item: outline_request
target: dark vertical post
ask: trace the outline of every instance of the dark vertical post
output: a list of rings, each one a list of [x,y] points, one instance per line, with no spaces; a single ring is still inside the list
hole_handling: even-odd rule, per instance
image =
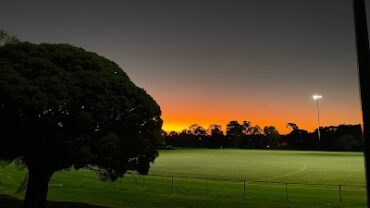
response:
[[[338,185],[338,192],[339,198],[339,202],[342,203],[342,185]]]
[[[205,194],[208,194],[208,180],[206,176],[205,181]]]
[[[285,182],[285,190],[286,196],[286,200],[289,200],[288,189],[288,184],[289,183]]]
[[[173,194],[174,192],[174,176],[171,176],[172,186],[171,184],[172,192]]]
[[[370,193],[369,189],[370,169],[370,154],[369,150],[370,134],[370,94],[369,96],[370,88],[370,81],[369,48],[369,43],[366,13],[365,0],[353,0],[354,13],[355,27],[356,39],[357,51],[358,67],[360,87],[361,99],[362,106],[363,126],[364,149],[365,165],[365,170],[367,189],[367,202],[369,208],[370,206]]]
[[[243,180],[244,188],[243,194],[244,196],[244,200],[246,197],[246,182],[247,181]]]

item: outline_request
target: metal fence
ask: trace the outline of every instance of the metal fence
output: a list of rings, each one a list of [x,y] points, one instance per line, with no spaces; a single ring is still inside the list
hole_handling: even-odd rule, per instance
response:
[[[113,183],[101,182],[97,180],[95,172],[85,170],[73,171],[62,171],[55,174],[52,179],[49,185],[49,194],[52,199],[60,199],[61,195],[67,201],[74,201],[76,195],[82,196],[78,199],[89,203],[91,198],[82,199],[86,194],[86,190],[94,190],[94,196],[102,198],[108,196],[114,200],[121,200],[128,193],[140,192],[151,194],[174,194],[195,195],[209,197],[223,198],[237,200],[244,200],[247,202],[257,202],[269,200],[278,203],[287,203],[291,204],[310,203],[317,205],[312,207],[332,206],[333,205],[341,207],[366,207],[366,186],[361,184],[332,184],[298,183],[286,181],[258,180],[235,179],[208,177],[186,176],[164,175],[153,175],[143,176],[135,174],[129,174]],[[3,180],[5,184],[0,184],[0,194],[12,195],[18,186],[25,173],[20,172],[17,179]],[[105,192],[109,190],[110,196]],[[75,180],[68,180],[72,178]]]
[[[306,201],[311,197],[313,201],[318,198],[324,198],[328,202],[333,202],[341,204],[347,199],[350,201],[357,201],[358,204],[366,204],[366,186],[358,184],[326,184],[304,183],[274,181],[262,180],[239,180],[222,178],[202,177],[175,176],[165,175],[149,175],[147,176],[139,176],[141,189],[145,191],[150,191],[154,190],[157,192],[183,194],[201,194],[209,196],[228,197],[231,195],[235,198],[239,198],[242,200],[249,198],[262,198],[269,199],[268,195],[275,199],[290,201],[290,200],[297,201],[300,197]],[[158,189],[157,186],[167,186],[166,189]]]

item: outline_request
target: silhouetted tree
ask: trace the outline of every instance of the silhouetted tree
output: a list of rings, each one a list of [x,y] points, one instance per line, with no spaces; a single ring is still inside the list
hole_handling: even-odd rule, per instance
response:
[[[166,145],[176,146],[180,146],[179,141],[178,135],[179,135],[178,133],[174,131],[170,131],[164,139],[166,143]]]
[[[251,121],[243,121],[242,125],[244,128],[243,132],[243,136],[241,137],[241,141],[238,143],[240,144],[242,148],[262,148],[261,145],[262,145],[261,142],[263,138],[262,131],[262,129],[257,125],[254,126]]]
[[[244,122],[242,124],[244,128],[244,132],[242,132],[246,135],[257,135],[262,134],[262,130],[259,125],[253,126],[252,123],[249,121],[242,121]]]
[[[4,30],[0,29],[0,47],[6,44],[19,43],[20,43],[20,41],[17,37],[10,35]]]
[[[218,148],[223,147],[227,145],[224,134],[223,133],[221,126],[217,124],[211,124],[208,129],[207,131],[209,135],[209,141],[208,146],[214,148]]]
[[[287,138],[287,143],[289,147],[289,149],[309,149],[312,147],[307,146],[307,141],[308,141],[312,138],[309,133],[305,130],[299,129],[295,129],[297,130],[294,130],[286,136]]]
[[[321,139],[322,147],[323,149],[332,150],[361,150],[363,146],[361,130],[361,126],[359,125],[340,125],[338,126],[337,126],[320,127]],[[313,134],[317,135],[317,128]]]
[[[275,128],[277,127],[271,126],[265,126],[263,130],[264,134],[267,135],[279,135],[279,131]]]
[[[0,48],[0,160],[9,162],[19,158],[28,167],[29,175],[25,200],[25,208],[41,208],[45,206],[49,180],[53,173],[59,170],[72,167],[77,169],[87,167],[97,171],[103,180],[114,180],[122,176],[129,170],[135,170],[142,174],[146,174],[158,154],[157,150],[161,136],[161,128],[162,124],[160,108],[151,96],[146,93],[143,89],[136,87],[126,74],[117,64],[93,53],[65,44],[42,44],[21,43],[17,44],[6,44]]]
[[[338,146],[340,149],[353,150],[363,150],[363,139],[361,125],[359,124],[357,125],[339,125],[336,134],[337,132],[338,138]]]
[[[197,124],[192,124],[194,125],[189,126],[188,131],[188,133],[192,135],[193,137],[194,146],[199,147],[205,147],[207,142],[207,133],[206,129],[201,126]]]
[[[207,131],[201,126],[197,124],[192,124],[194,125],[189,126],[188,131],[192,134],[196,136],[205,136],[207,135]]]
[[[197,137],[188,130],[190,129],[183,129],[178,135],[178,137],[179,145],[185,147],[197,147],[198,144]]]
[[[235,120],[231,121],[227,124],[227,129],[226,133],[228,138],[231,142],[233,147],[236,148],[238,148],[238,142],[240,142],[242,138],[243,134],[244,130],[245,132],[245,128],[243,125],[239,124],[239,122]]]
[[[265,135],[263,138],[262,145],[263,147],[268,148],[274,148],[278,147],[279,143],[280,135],[277,129],[273,126],[265,126],[263,131]]]
[[[165,148],[167,146],[166,139],[168,137],[168,133],[162,129],[161,131],[161,135],[160,146],[161,148]]]
[[[287,123],[287,127],[290,127],[294,132],[294,130],[298,130],[300,128],[294,123]]]

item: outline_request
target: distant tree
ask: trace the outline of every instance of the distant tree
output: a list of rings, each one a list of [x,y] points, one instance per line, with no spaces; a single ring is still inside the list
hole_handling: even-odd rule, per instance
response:
[[[194,125],[189,126],[188,130],[190,134],[192,134],[196,136],[206,136],[207,134],[207,133],[206,129],[201,126],[197,124],[192,124]]]
[[[160,143],[162,122],[160,108],[152,97],[134,84],[118,65],[96,54],[65,44],[42,44],[21,43],[17,44],[6,44],[0,48],[0,160],[10,162],[16,159],[23,161],[29,172],[29,176],[25,199],[25,208],[41,208],[45,207],[49,179],[56,171],[72,167],[77,169],[86,167],[98,172],[102,180],[114,180],[122,176],[129,170],[135,170],[142,174],[147,174],[151,164],[158,155],[157,149]]]
[[[305,130],[299,129],[295,129],[297,130],[294,130],[286,136],[289,149],[312,149],[316,147],[317,147],[317,141],[312,139],[312,135]]]
[[[253,126],[252,123],[249,121],[243,121],[242,125],[244,128],[244,132],[242,132],[246,135],[257,135],[262,134],[262,130],[259,125]]]
[[[267,135],[279,135],[279,131],[275,128],[277,127],[271,126],[265,126],[263,130],[264,134]]]
[[[361,125],[360,124],[354,125],[350,125],[342,124],[344,125],[339,125],[337,130],[338,140],[343,144],[342,148],[344,148],[347,150],[362,150],[363,148],[363,141]]]
[[[292,123],[287,123],[287,127],[290,127],[294,132],[294,130],[298,130],[300,128],[296,125],[298,124]]]
[[[175,131],[170,131],[168,134],[169,137],[174,137],[178,136],[178,133]]]
[[[321,138],[322,148],[330,150],[330,149],[335,150],[361,150],[363,146],[362,137],[362,133],[361,126],[359,125],[350,125],[342,124],[344,125],[334,126],[320,127]],[[317,128],[314,132],[314,135],[317,135]]]
[[[166,145],[177,146],[178,146],[178,133],[174,131],[170,131],[165,138]]]
[[[253,135],[259,135],[263,134],[263,131],[259,125],[255,125],[257,126],[253,126],[253,128],[251,130],[250,134]]]
[[[160,147],[163,148],[167,146],[166,139],[168,137],[168,133],[162,129],[161,132],[161,136]]]
[[[0,47],[6,44],[11,43],[20,43],[20,40],[16,37],[8,34],[5,30],[1,29],[0,30]]]
[[[219,148],[225,146],[226,146],[225,136],[224,135],[222,130],[221,125],[215,124],[211,124],[208,128],[207,133],[208,131],[209,137],[209,142],[208,146],[214,148]]]
[[[208,135],[207,134],[207,130],[201,126],[197,124],[194,124],[190,126],[189,125],[188,132],[191,136],[191,138],[193,145],[191,146],[198,147],[206,147],[207,139]]]
[[[242,135],[241,140],[239,143],[241,148],[262,148],[261,145],[261,137],[263,133],[261,128],[257,125],[254,126],[251,121],[244,121],[243,120],[242,125],[244,128],[243,133],[243,137]]]
[[[187,147],[197,147],[197,146],[199,142],[196,140],[198,140],[197,136],[196,136],[189,131],[189,129],[183,129],[178,135],[177,139],[178,143],[177,142],[178,146]]]
[[[249,133],[249,129],[252,127],[252,123],[249,121],[243,121],[241,125],[244,127],[244,133],[247,134]]]
[[[227,127],[226,133],[228,138],[230,139],[232,144],[234,148],[238,148],[238,142],[240,142],[242,138],[243,134],[244,130],[245,132],[245,128],[243,125],[239,124],[239,122],[235,120],[233,120],[229,122],[226,127]]]
[[[292,129],[293,130],[289,134],[284,137],[287,139],[287,143],[290,149],[316,149],[320,148],[320,144],[316,135],[316,138],[312,133],[308,133],[308,131],[299,128],[297,124],[293,123],[289,123],[286,125]]]
[[[209,135],[223,133],[222,130],[222,129],[221,125],[217,124],[212,124],[208,127],[207,132]]]
[[[355,136],[348,134],[344,134],[346,135],[341,135],[337,140],[337,145],[338,149],[345,150],[361,150],[362,145],[361,141],[359,141]]]
[[[265,135],[264,139],[263,140],[263,147],[272,148],[276,148],[279,144],[280,135],[277,129],[273,126],[265,126],[263,131]]]

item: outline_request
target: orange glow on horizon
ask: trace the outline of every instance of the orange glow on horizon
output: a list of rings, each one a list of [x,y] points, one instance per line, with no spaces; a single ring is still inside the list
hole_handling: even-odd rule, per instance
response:
[[[203,107],[194,107],[170,106],[162,105],[162,109],[163,129],[168,132],[173,131],[179,132],[187,128],[193,124],[197,124],[207,129],[212,124],[216,124],[221,125],[223,131],[226,132],[226,124],[232,120],[236,120],[240,123],[245,120],[251,121],[253,125],[259,125],[262,129],[266,126],[275,126],[281,134],[286,134],[291,132],[291,129],[287,127],[287,123],[290,122],[296,123],[300,128],[312,132],[317,128],[317,113],[314,103],[308,103],[307,106],[297,106],[297,108],[293,110],[283,105],[275,105],[272,107],[267,108],[266,106],[253,106],[253,108],[249,108],[241,106],[236,106],[227,111],[226,110],[222,111],[222,107],[228,108],[227,104],[223,106]],[[361,124],[361,109],[351,109],[351,111],[344,111],[340,108],[330,107],[328,103],[327,106],[324,102],[320,110],[321,110],[321,115],[320,119],[322,127],[327,126],[345,124]]]
[[[172,123],[164,121],[163,126],[162,128],[167,132],[173,131],[177,132],[181,132],[182,130],[186,129],[193,124],[197,124],[201,126],[207,130],[210,125],[213,124],[217,124],[221,125],[223,132],[226,133],[226,125],[228,121],[224,122],[225,123],[217,122],[199,122],[179,123]],[[287,134],[291,132],[291,130],[287,125],[288,122],[284,123],[283,122],[282,120],[280,124],[263,124],[252,122],[253,125],[259,125],[263,131],[263,127],[268,126],[275,126],[278,130],[280,134]],[[317,125],[315,124],[305,124],[307,125],[296,124],[302,129],[304,129],[310,132],[314,131],[317,127]],[[347,124],[360,124],[358,123],[346,123],[342,122],[344,123],[335,123],[328,125],[321,125],[321,127],[334,125]],[[244,120],[236,120],[240,123]]]
[[[295,123],[302,129],[312,132],[317,128],[317,114],[316,101],[312,99],[312,95],[316,92],[306,92],[305,94],[291,93],[285,94],[282,98],[282,93],[268,94],[259,94],[232,92],[225,94],[211,93],[198,90],[190,90],[184,91],[181,89],[172,94],[168,89],[152,92],[161,107],[163,123],[163,129],[168,132],[173,131],[179,132],[187,128],[193,124],[197,124],[206,129],[212,124],[216,124],[221,125],[223,131],[226,132],[226,124],[232,120],[236,120],[240,123],[245,120],[252,122],[253,125],[259,125],[262,129],[266,126],[275,126],[281,134],[291,133],[291,129],[287,127],[287,123],[291,122]],[[340,93],[336,94],[332,94],[322,93],[323,97],[320,101],[320,119],[321,127],[344,124],[362,124],[362,115],[360,101],[358,97],[350,98],[346,95]]]

